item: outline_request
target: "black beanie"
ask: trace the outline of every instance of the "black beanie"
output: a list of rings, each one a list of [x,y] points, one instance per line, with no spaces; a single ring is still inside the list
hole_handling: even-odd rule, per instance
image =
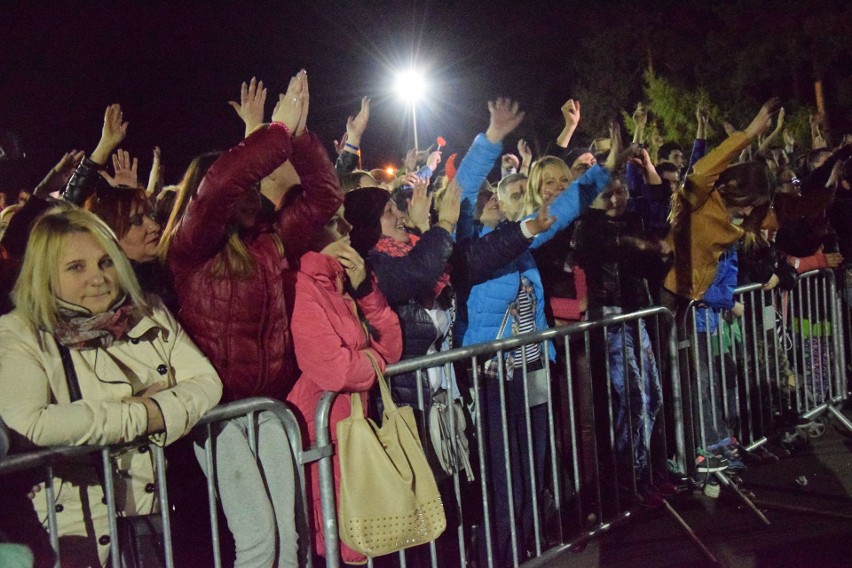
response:
[[[345,218],[353,226],[349,235],[352,247],[364,258],[378,241],[382,233],[380,220],[391,194],[384,189],[377,187],[365,187],[356,189],[347,193],[344,198]]]

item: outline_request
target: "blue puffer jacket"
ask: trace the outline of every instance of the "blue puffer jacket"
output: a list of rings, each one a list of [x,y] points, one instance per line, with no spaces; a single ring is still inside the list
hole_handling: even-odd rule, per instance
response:
[[[714,281],[700,302],[708,307],[698,307],[695,311],[696,327],[698,332],[715,334],[718,329],[720,310],[728,310],[734,307],[734,291],[737,285],[738,259],[736,248],[732,247],[720,256],[717,272]]]
[[[503,266],[487,281],[472,287],[467,303],[468,319],[466,326],[456,324],[456,332],[464,328],[461,345],[467,345],[495,340],[508,306],[516,299],[522,276],[526,277],[533,285],[536,305],[536,325],[538,330],[548,329],[544,311],[545,299],[540,275],[531,253],[526,251],[516,259]],[[556,221],[550,229],[536,236],[529,248],[536,248],[547,242],[560,231],[565,228],[587,207],[609,182],[610,173],[601,166],[597,165],[590,169],[551,203],[550,214],[556,217]],[[481,166],[487,159],[496,160],[502,149],[502,145],[489,142],[484,134],[479,134],[458,170],[456,178],[462,188],[462,212],[472,211],[479,187],[469,183],[470,171]],[[474,237],[478,236],[475,228],[465,226],[461,219],[457,229],[460,238],[464,238],[462,231],[469,231]],[[512,336],[511,326],[507,326],[501,337]],[[478,234],[487,234],[492,229],[482,228]],[[555,357],[555,350],[550,348],[551,359]]]

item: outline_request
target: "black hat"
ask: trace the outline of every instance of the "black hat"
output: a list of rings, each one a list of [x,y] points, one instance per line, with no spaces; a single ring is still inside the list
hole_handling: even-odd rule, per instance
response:
[[[391,194],[384,189],[376,187],[365,187],[356,189],[347,193],[344,198],[345,216],[347,221],[353,226],[349,235],[352,247],[363,257],[373,248],[378,241],[382,233],[380,220]]]

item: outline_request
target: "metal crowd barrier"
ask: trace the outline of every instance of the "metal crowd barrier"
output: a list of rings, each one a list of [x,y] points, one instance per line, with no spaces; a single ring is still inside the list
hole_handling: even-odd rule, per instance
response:
[[[628,314],[621,314],[406,360],[387,367],[387,377],[413,372],[424,382],[429,369],[443,368],[445,375],[467,380],[471,398],[465,401],[472,423],[473,440],[469,448],[476,481],[470,482],[459,471],[440,482],[448,521],[447,532],[432,543],[398,553],[400,566],[468,566],[475,558],[479,566],[541,565],[633,516],[636,506],[647,505],[648,485],[667,477],[670,457],[672,470],[686,471],[686,454],[680,388],[677,380],[662,386],[661,366],[677,376],[678,364],[671,312],[660,306]],[[336,393],[324,393],[316,412],[317,446],[330,454],[318,461],[328,568],[340,566],[338,533],[328,417]],[[511,382],[503,365],[496,365],[496,378],[485,379],[482,365],[496,354],[501,358],[525,345],[542,344],[541,355],[545,361],[553,354],[552,340],[556,346],[556,362],[545,366],[546,403],[530,408],[528,387],[536,369],[528,365],[523,349]],[[613,362],[633,360],[633,375],[624,381],[626,388],[612,388]],[[710,555],[676,512],[663,500],[662,504],[703,550]],[[649,412],[648,389],[631,388],[632,383],[647,385],[656,381],[654,408]],[[428,432],[427,413],[421,402],[421,436]],[[636,467],[637,451],[645,456],[646,468]],[[644,327],[649,333],[642,349],[638,330]]]
[[[682,382],[685,395],[684,417],[687,434],[687,464],[695,464],[699,456],[734,438],[749,452],[755,452],[770,440],[784,433],[793,440],[797,431],[802,436],[817,436],[824,432],[823,415],[830,415],[852,433],[852,424],[838,408],[847,397],[842,312],[832,270],[820,270],[802,274],[796,287],[788,292],[776,288],[768,292],[758,284],[738,287],[733,298],[745,307],[742,317],[735,317],[731,311],[706,308],[699,302],[691,302],[686,321],[689,340],[680,344],[681,349],[688,349],[688,365],[682,365]],[[771,524],[761,508],[770,508],[769,503],[756,501],[739,488],[740,480],[728,471],[714,471],[713,476],[726,488],[731,489],[764,524]],[[772,504],[772,508],[789,509],[781,504]]]
[[[56,555],[56,567],[62,566],[57,528],[56,499],[53,483],[55,477],[54,470],[70,460],[78,460],[90,454],[100,453],[107,506],[110,543],[110,563],[113,568],[120,568],[120,554],[112,470],[112,455],[117,450],[126,447],[141,446],[137,443],[104,447],[86,446],[49,448],[20,454],[12,454],[0,461],[0,476],[27,470],[43,470],[48,517],[47,526],[51,545]],[[193,430],[193,434],[210,435],[212,426],[216,423],[244,416],[249,417],[249,441],[252,452],[257,456],[257,435],[254,415],[264,411],[272,412],[283,424],[290,443],[290,450],[294,458],[294,473],[298,481],[296,505],[296,525],[299,536],[299,561],[301,566],[311,566],[310,533],[305,486],[304,465],[320,456],[316,451],[303,451],[299,426],[291,410],[281,402],[270,398],[251,398],[219,406],[207,413]],[[154,444],[147,444],[154,458],[158,499],[163,528],[163,548],[165,563],[168,568],[174,567],[174,538],[172,534],[164,452],[163,448]],[[214,562],[217,568],[222,566],[214,475],[207,476],[207,482]],[[208,472],[213,472],[213,451],[208,443],[205,453]]]
[[[780,430],[791,425],[797,417],[802,425],[829,413],[852,432],[852,424],[837,408],[847,397],[842,313],[832,270],[803,273],[796,288],[789,292],[778,290],[764,291],[759,284],[738,287],[733,298],[745,306],[744,316],[736,318],[727,310],[713,310],[720,324],[712,333],[700,332],[698,328],[711,329],[711,309],[699,311],[699,303],[693,302],[687,322],[691,338],[689,370],[696,390],[688,397],[694,402],[685,412],[690,429],[690,461],[694,462],[699,449],[705,449],[726,436],[716,435],[714,439],[707,439],[707,434],[726,429],[748,450],[755,450]],[[709,375],[713,380],[704,379],[699,386],[699,378]]]

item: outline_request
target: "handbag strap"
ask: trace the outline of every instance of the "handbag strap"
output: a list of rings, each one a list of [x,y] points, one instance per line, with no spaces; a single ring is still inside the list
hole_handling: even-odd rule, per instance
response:
[[[78,379],[71,355],[70,351],[67,346],[63,345],[54,337],[59,353],[61,359],[69,390],[71,401],[74,402],[82,399],[82,396]]]
[[[380,390],[382,400],[385,411],[392,410],[396,410],[396,405],[393,401],[389,387],[379,364],[374,353],[369,348],[362,351],[368,358],[371,362],[375,371]],[[360,394],[356,392],[350,394],[352,413],[355,416],[357,411],[359,416],[363,416],[363,411]]]
[[[506,327],[510,313],[513,307],[513,303],[510,303],[506,310],[500,327],[496,337],[497,340],[501,339]]]
[[[62,363],[69,390],[71,401],[74,402],[82,399],[82,395],[77,375],[69,348],[61,343],[54,337]],[[106,487],[102,465],[93,453],[88,454],[93,468],[102,487],[106,492]]]

